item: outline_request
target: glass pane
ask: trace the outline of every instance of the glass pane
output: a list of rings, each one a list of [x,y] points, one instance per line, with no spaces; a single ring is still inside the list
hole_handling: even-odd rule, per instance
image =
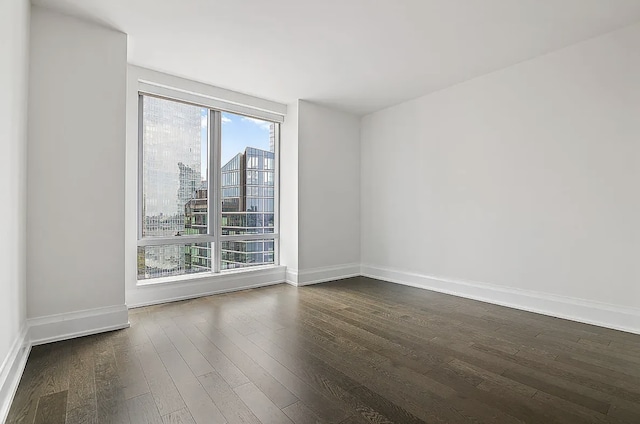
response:
[[[223,241],[221,244],[221,270],[241,268],[252,266],[265,265],[274,263],[274,240],[244,240],[240,241]]]
[[[195,244],[179,244],[155,246],[138,247],[138,259],[137,263],[138,275],[138,280],[181,275],[212,271],[211,264],[211,253],[212,255],[211,243],[199,243]]]
[[[222,235],[274,233],[274,194],[275,164],[275,123],[224,112],[222,116],[221,146],[222,162],[221,176],[222,198]],[[262,263],[264,258],[243,257],[247,260],[255,259]]]
[[[208,135],[208,109],[168,100],[143,95],[143,218],[142,229],[143,237],[166,236],[207,233],[207,215],[208,201],[207,197]]]

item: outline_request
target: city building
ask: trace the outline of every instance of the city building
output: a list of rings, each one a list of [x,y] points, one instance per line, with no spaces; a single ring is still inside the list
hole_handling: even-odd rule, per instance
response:
[[[202,187],[195,191],[195,196],[189,199],[184,206],[185,225],[184,226],[184,235],[203,234],[207,234],[208,226],[208,204],[206,182],[204,182]],[[211,271],[212,267],[212,251],[210,243],[197,243],[184,246],[184,266],[185,272],[196,272]]]
[[[221,167],[222,235],[267,234],[274,234],[274,205],[275,152],[248,147],[243,152],[239,153]],[[180,163],[180,184],[179,197],[188,199],[184,204],[184,228],[183,235],[206,234],[208,222],[207,182],[199,182],[199,172]],[[221,242],[221,270],[274,263],[274,240],[235,240]],[[173,263],[176,272],[188,273],[211,270],[212,251],[210,243],[199,243],[175,248],[181,250],[171,253],[179,255],[180,260]]]
[[[275,168],[275,152],[248,147],[243,152],[239,153],[226,163],[221,169],[222,211],[222,235],[267,234],[274,234],[274,221],[275,201],[274,190]],[[233,241],[223,241],[221,247],[221,269],[230,269],[274,263],[274,240],[235,240]],[[271,132],[273,134],[273,124]]]

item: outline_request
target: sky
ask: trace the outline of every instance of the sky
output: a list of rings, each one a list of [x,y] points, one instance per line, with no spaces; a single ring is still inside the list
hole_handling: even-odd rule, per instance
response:
[[[269,130],[270,122],[226,112],[222,112],[222,121],[221,166],[223,166],[232,158],[237,154],[244,151],[246,147],[252,147],[268,151],[270,147],[270,134]],[[207,135],[208,131],[207,118],[207,109],[202,109],[202,128],[201,132],[202,138],[202,164],[201,175],[206,179],[207,172],[206,168],[207,164]]]

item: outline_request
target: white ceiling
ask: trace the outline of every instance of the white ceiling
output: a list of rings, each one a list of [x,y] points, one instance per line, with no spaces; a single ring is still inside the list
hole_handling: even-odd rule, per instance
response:
[[[290,102],[300,98],[315,101],[359,114],[365,114],[457,83],[630,24],[640,20],[640,0],[260,0],[34,0],[35,3],[100,22],[129,34],[129,59],[131,63],[277,101]]]

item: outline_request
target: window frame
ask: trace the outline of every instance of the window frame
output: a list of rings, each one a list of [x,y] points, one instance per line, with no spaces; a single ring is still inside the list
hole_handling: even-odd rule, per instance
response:
[[[280,179],[279,168],[280,130],[284,117],[267,111],[257,111],[257,113],[246,113],[244,107],[224,107],[225,102],[209,101],[204,97],[199,101],[194,102],[193,98],[198,98],[197,94],[166,96],[166,86],[161,90],[144,89],[147,85],[141,84],[137,91],[138,160],[137,165],[137,247],[172,245],[185,245],[197,243],[211,243],[211,272],[202,272],[197,274],[185,273],[170,277],[176,280],[193,278],[194,275],[207,275],[239,272],[279,266],[280,247],[279,238],[279,189]],[[209,182],[207,190],[208,202],[208,229],[207,234],[153,237],[143,237],[144,213],[144,117],[143,100],[145,96],[183,103],[207,109],[208,113],[208,171],[207,178]],[[260,119],[274,124],[274,167],[273,171],[274,207],[274,233],[231,235],[222,235],[222,165],[221,161],[222,139],[222,112],[232,113],[239,116]],[[272,240],[274,244],[274,263],[221,270],[222,243],[228,241],[250,241],[253,240]],[[140,279],[136,277],[138,284],[153,284],[154,280],[163,280],[167,277]]]

